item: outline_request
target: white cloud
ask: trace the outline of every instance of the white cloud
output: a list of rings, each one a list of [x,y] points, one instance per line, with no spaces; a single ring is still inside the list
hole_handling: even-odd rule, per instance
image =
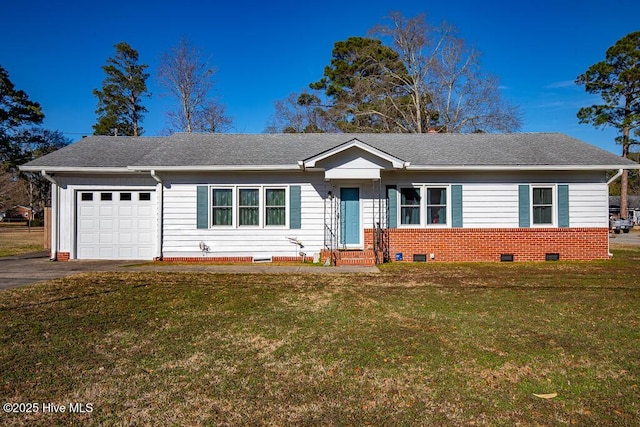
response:
[[[564,81],[560,81],[551,83],[543,87],[545,89],[554,89],[561,88],[572,87],[576,86],[575,81],[571,80],[566,80]]]

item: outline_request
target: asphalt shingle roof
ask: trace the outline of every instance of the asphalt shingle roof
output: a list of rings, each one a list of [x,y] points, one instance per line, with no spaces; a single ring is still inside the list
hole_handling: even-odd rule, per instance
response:
[[[27,169],[44,168],[121,167],[268,166],[281,166],[292,165],[354,139],[358,140],[410,163],[414,166],[584,166],[592,165],[617,167],[636,164],[597,147],[560,133],[466,134],[441,134],[437,133],[421,134],[190,134],[181,133],[166,137],[124,137],[90,136],[55,152],[26,164]]]

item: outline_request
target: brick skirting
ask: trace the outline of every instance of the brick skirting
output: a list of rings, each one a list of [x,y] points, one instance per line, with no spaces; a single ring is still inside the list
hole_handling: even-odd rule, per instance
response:
[[[213,256],[209,257],[207,256],[201,257],[163,257],[162,262],[176,262],[199,263],[253,263],[253,257],[244,257],[240,256],[236,257],[221,257]],[[300,263],[303,261],[301,256],[293,257],[295,256],[275,256],[271,257],[271,262],[283,262]],[[305,261],[311,261],[314,257],[309,255],[305,257]]]
[[[426,254],[428,261],[500,261],[501,254],[513,254],[513,261],[544,261],[546,253],[559,254],[560,260],[585,260],[608,259],[608,242],[609,234],[607,228],[506,228],[502,229],[490,228],[431,228],[425,229],[398,228],[389,230],[389,253],[393,261],[396,253],[403,253],[403,261],[413,261],[413,254]],[[365,229],[365,247],[372,247],[373,229]],[[434,258],[429,258],[432,253]]]
[[[69,261],[70,257],[70,253],[68,252],[57,252],[56,256],[56,260],[59,261],[64,262]]]

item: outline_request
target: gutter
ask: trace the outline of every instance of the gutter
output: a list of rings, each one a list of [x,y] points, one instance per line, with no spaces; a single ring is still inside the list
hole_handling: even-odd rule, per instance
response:
[[[51,247],[50,260],[54,261],[57,260],[57,255],[59,244],[59,228],[58,224],[59,218],[58,212],[59,208],[59,184],[51,175],[47,174],[46,170],[41,170],[41,175],[52,184],[51,197]]]
[[[151,170],[150,173],[151,177],[157,182],[157,201],[156,199],[157,207],[157,242],[156,259],[161,261],[163,258],[162,246],[163,244],[163,191],[164,187],[162,179],[157,175],[155,170]]]

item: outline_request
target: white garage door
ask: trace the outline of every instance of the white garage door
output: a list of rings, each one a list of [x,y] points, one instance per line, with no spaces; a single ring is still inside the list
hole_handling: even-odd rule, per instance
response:
[[[149,260],[155,256],[156,235],[156,200],[154,191],[117,191],[102,190],[98,191],[79,191],[77,203],[78,208],[77,259],[116,259]]]

